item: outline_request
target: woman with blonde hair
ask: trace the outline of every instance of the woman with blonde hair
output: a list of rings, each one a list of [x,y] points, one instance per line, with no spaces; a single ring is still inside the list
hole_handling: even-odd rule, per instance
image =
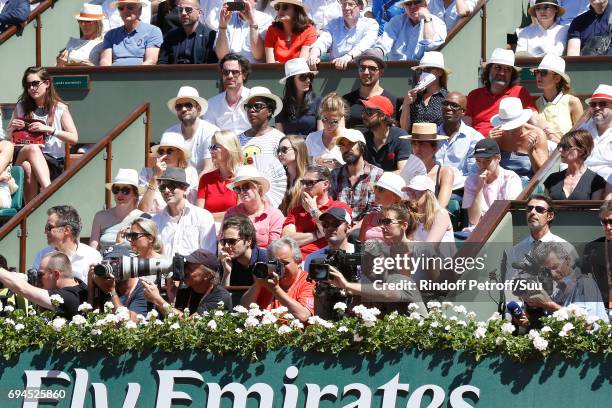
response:
[[[104,14],[101,6],[96,4],[84,3],[79,14],[75,16],[82,34],[79,38],[70,37],[66,46],[59,54],[56,58],[56,67],[71,66],[94,66],[99,65],[99,61],[102,50],[102,43],[103,39],[102,35]]]
[[[295,207],[299,204],[301,190],[299,181],[305,172],[306,168],[310,164],[307,147],[305,141],[301,136],[293,135],[287,135],[281,139],[277,152],[277,156],[279,160],[284,167],[287,175],[287,186],[284,198],[279,207],[282,213],[286,215]]]
[[[232,190],[227,187],[235,175],[237,168],[241,165],[242,159],[242,150],[238,138],[233,132],[227,131],[216,131],[211,140],[209,147],[211,153],[211,157],[216,169],[202,175],[199,181],[196,204],[198,206],[206,209],[212,214],[215,221],[218,222],[222,220],[226,211],[236,205],[238,200],[237,194]]]
[[[306,145],[313,164],[320,165],[333,169],[339,165],[345,164],[340,150],[336,144],[336,140],[345,128],[345,122],[349,114],[349,108],[347,102],[335,92],[331,92],[324,97],[319,108],[319,119],[323,125],[323,129],[310,133],[306,139]]]

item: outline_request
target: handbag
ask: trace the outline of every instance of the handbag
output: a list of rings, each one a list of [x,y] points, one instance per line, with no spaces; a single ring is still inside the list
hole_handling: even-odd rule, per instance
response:
[[[610,46],[612,42],[612,12],[609,17],[608,24],[608,29],[606,33],[602,35],[593,36],[587,39],[584,46],[581,51],[581,55],[607,55]]]
[[[36,119],[24,118],[16,118],[23,120],[26,125],[24,129],[12,132],[11,138],[11,142],[15,145],[26,145],[37,144],[41,145],[45,143],[46,133],[42,132],[32,132],[27,130],[28,125],[36,122],[45,124],[45,122],[41,120]]]

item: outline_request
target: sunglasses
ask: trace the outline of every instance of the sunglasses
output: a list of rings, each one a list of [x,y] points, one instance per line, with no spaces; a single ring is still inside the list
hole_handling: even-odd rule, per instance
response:
[[[607,101],[592,101],[590,102],[589,103],[589,107],[594,108],[598,108],[598,107],[602,108],[606,108],[608,106],[609,102]]]
[[[238,194],[245,193],[254,188],[255,187],[253,183],[246,183],[241,185],[233,187],[233,191],[237,193]]]
[[[542,69],[536,69],[533,71],[534,75],[539,75],[544,77],[548,75],[549,71],[550,70]]]
[[[34,80],[36,81],[26,82],[26,87],[27,89],[32,88],[36,89],[45,81],[38,80]]]
[[[218,144],[210,144],[208,148],[210,152],[216,151],[221,149],[222,146]]]
[[[123,11],[125,9],[132,11],[136,9],[138,7],[134,5],[122,5],[117,7],[117,8],[119,11]]]
[[[329,228],[333,228],[335,229],[339,227],[342,223],[343,222],[339,220],[335,220],[331,221],[325,220],[326,221],[321,221],[321,226],[325,229]]]
[[[321,119],[322,122],[325,123],[329,124],[333,126],[334,126],[338,125],[340,121],[338,120],[333,120],[326,118],[328,117],[323,116]]]
[[[158,187],[159,191],[163,193],[167,188],[171,191],[173,191],[178,188],[180,189],[184,189],[187,187],[183,184],[178,182],[169,182],[161,184]]]
[[[277,150],[277,154],[286,154],[290,151],[295,149],[292,147],[286,146],[282,146],[284,147],[279,147]]]
[[[176,103],[175,106],[175,110],[179,111],[185,108],[189,110],[193,108],[194,108],[194,103],[190,102],[185,102],[183,103]]]
[[[565,143],[560,143],[557,145],[557,149],[561,151],[561,150],[568,151],[572,149],[579,149],[578,147]]]
[[[463,108],[460,104],[453,102],[444,100],[441,104],[442,104],[443,107],[447,107],[451,109],[452,110],[457,111],[463,109]]]
[[[364,108],[364,113],[365,111],[366,115],[371,116],[375,114],[382,113],[383,113],[381,110],[373,108],[366,108],[368,107]]]
[[[126,233],[124,236],[126,240],[131,241],[135,241],[144,236],[148,236],[151,235],[147,233],[143,233],[129,232],[131,233]]]
[[[167,155],[171,155],[177,152],[176,151],[175,149],[165,149],[159,148],[157,151],[159,156]]]
[[[235,70],[223,69],[222,71],[222,75],[224,76],[228,76],[232,75],[233,76],[237,76],[241,74],[243,72],[240,70]]]
[[[219,241],[222,247],[227,246],[235,246],[237,242],[243,240],[240,238],[222,238],[224,239],[220,239]]]
[[[270,108],[269,107],[266,103],[262,102],[256,102],[254,103],[249,103],[244,105],[244,107],[247,112],[253,110],[256,112],[259,112],[266,108]]]
[[[177,6],[177,10],[179,14],[183,12],[183,11],[188,14],[191,14],[197,8],[189,7],[183,7],[179,6],[178,8]]]
[[[111,190],[113,194],[117,194],[121,193],[124,195],[128,195],[131,193],[132,189],[133,188],[127,187],[122,187],[112,186]]]
[[[310,180],[302,179],[301,181],[300,179],[300,184],[305,187],[309,187],[308,188],[312,187],[316,184],[321,181],[323,181],[323,179]]]
[[[395,219],[389,218],[384,218],[379,220],[379,225],[382,226],[387,227],[393,224],[397,224],[401,222],[400,221]]]
[[[277,11],[281,10],[286,11],[290,9],[291,5],[286,3],[282,3],[280,4],[276,4],[274,7],[275,10]]]
[[[612,226],[612,219],[600,219],[600,222],[602,226]]]
[[[409,7],[418,5],[422,4],[424,0],[415,0],[411,1],[405,2],[402,4],[406,7]]]
[[[543,214],[547,212],[550,212],[550,209],[542,206],[539,206],[527,205],[526,208],[527,213],[531,213],[530,212],[535,209],[536,212],[540,214]]]
[[[44,228],[44,231],[47,233],[56,228],[60,228],[66,226],[66,224],[61,224],[54,226],[50,224],[46,224]]]
[[[299,80],[303,82],[307,81],[308,80],[312,81],[314,79],[314,75],[312,74],[300,74],[298,77]]]
[[[372,66],[364,65],[359,65],[360,66],[358,68],[359,72],[364,73],[367,71],[375,73],[379,71],[380,69],[381,68]]]

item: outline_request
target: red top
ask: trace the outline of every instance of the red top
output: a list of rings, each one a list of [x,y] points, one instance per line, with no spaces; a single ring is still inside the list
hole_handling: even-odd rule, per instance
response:
[[[518,97],[521,101],[524,109],[530,108],[537,113],[537,109],[529,92],[523,87],[519,85],[515,85],[507,89],[505,93],[497,95],[493,95],[486,87],[478,88],[470,92],[467,97],[467,108],[464,116],[472,117],[472,127],[478,131],[486,137],[488,137],[490,131],[493,127],[490,122],[491,118],[498,114],[500,101],[506,97]]]
[[[283,30],[273,25],[270,25],[267,31],[264,44],[265,48],[273,48],[274,52],[275,60],[280,63],[284,63],[291,59],[298,58],[302,47],[305,46],[310,46],[316,42],[318,34],[315,27],[311,25],[307,26],[305,30],[298,34],[292,35],[291,40],[287,42],[287,36]]]
[[[312,316],[314,314],[314,291],[316,284],[314,281],[308,283],[307,279],[308,273],[301,268],[297,279],[287,291],[288,296],[297,301],[309,310]],[[259,294],[256,302],[262,310],[267,309],[269,310],[278,308],[283,305],[275,298],[273,298],[272,293],[265,289],[263,289]]]
[[[282,227],[292,224],[296,226],[296,231],[301,233],[314,232],[317,228],[312,216],[306,212],[302,206],[297,206],[287,216]],[[309,254],[326,246],[328,241],[323,237],[311,243],[301,246],[301,250],[303,259]],[[324,212],[333,207],[341,207],[351,214],[352,212],[351,208],[346,203],[339,201],[335,201],[330,198],[326,204],[319,207],[320,212]]]
[[[226,211],[230,208],[236,206],[238,199],[237,194],[233,191],[227,188],[227,184],[231,182],[231,179],[221,180],[220,172],[218,169],[205,174],[200,178],[198,187],[197,198],[201,198],[205,199],[205,209],[213,213]]]

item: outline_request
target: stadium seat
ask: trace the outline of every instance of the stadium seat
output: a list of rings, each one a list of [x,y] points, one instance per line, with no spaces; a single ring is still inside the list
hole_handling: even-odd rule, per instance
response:
[[[16,214],[20,210],[22,206],[23,201],[24,179],[24,169],[20,166],[12,166],[11,173],[19,189],[13,194],[12,199],[11,207],[4,209],[0,209],[0,224]]]

